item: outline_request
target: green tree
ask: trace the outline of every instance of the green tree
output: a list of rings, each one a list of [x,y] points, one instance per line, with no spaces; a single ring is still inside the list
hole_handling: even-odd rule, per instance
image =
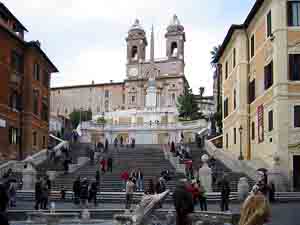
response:
[[[192,89],[188,87],[185,87],[185,90],[183,94],[178,97],[177,102],[177,108],[179,112],[181,118],[183,118],[186,120],[193,120],[198,119],[201,117],[201,113],[199,113],[199,108],[197,103],[195,97],[192,92]]]
[[[215,69],[217,65],[216,58],[217,60],[218,53],[221,47],[219,44],[218,46],[214,46],[212,50],[210,51],[211,57],[211,63],[210,61],[211,66]]]
[[[76,129],[80,122],[80,120],[83,121],[87,121],[92,120],[92,111],[90,110],[86,111],[82,110],[75,110],[69,115],[73,128]]]

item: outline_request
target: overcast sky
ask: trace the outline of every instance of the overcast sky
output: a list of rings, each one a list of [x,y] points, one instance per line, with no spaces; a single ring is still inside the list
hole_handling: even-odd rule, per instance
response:
[[[151,25],[154,24],[155,34],[155,57],[164,57],[166,53],[164,35],[174,13],[176,13],[185,29],[186,34],[185,55],[186,68],[185,73],[190,85],[196,94],[200,85],[207,88],[206,94],[212,94],[212,71],[210,65],[210,50],[214,45],[221,44],[231,23],[242,23],[255,1],[251,0],[1,0],[30,31],[26,35],[26,40],[41,40],[42,48],[59,69],[60,73],[52,75],[51,87],[81,84],[89,84],[93,79],[96,83],[113,81],[122,81],[126,76],[125,72],[126,56],[126,45],[125,38],[130,27],[136,18],[139,18],[150,40]],[[149,50],[146,56],[149,57]]]

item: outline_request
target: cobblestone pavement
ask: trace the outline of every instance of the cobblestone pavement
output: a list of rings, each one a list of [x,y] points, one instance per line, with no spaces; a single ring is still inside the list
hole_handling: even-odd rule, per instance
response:
[[[271,221],[267,225],[300,225],[300,203],[279,203],[277,204],[273,204],[271,213],[272,213]],[[110,204],[104,203],[106,204],[99,204],[97,209],[123,209],[125,204]],[[20,210],[32,210],[34,203],[32,202],[18,202],[17,207],[13,209]],[[69,203],[56,202],[56,209],[79,209],[79,206],[75,206],[75,205],[69,202]],[[219,211],[219,204],[209,204],[207,208],[211,211]],[[238,212],[240,208],[240,204],[234,204],[230,206],[232,212]],[[169,209],[174,206],[165,204],[163,207],[165,209]],[[199,210],[199,206],[196,206],[195,210]],[[93,205],[89,208],[95,208]]]

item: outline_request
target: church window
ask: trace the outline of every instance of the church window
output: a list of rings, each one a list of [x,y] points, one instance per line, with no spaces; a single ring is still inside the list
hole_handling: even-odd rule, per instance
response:
[[[138,58],[138,50],[137,46],[133,46],[132,49],[131,53],[131,57],[133,60],[137,60]]]
[[[135,96],[133,95],[132,94],[131,99],[132,104],[136,103],[135,102]]]
[[[122,103],[125,104],[125,94],[123,94],[122,97]]]
[[[173,57],[177,57],[178,49],[177,43],[176,42],[172,42],[171,47],[171,56]]]

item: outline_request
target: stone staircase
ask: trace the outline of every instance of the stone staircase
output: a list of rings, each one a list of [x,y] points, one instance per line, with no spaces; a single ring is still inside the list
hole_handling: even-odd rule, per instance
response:
[[[231,170],[222,163],[222,161],[216,159],[213,166],[212,161],[209,161],[209,165],[213,170],[213,176],[215,176],[215,181],[213,185],[213,190],[214,192],[218,192],[221,190],[220,189],[217,183],[222,177],[224,173],[227,174],[230,183],[230,187],[232,192],[237,192],[237,186],[240,178],[243,177],[247,177],[249,182],[250,187],[254,184],[254,181],[249,178],[246,174],[235,172]],[[210,155],[204,148],[200,148],[195,145],[190,145],[193,160],[193,164],[196,165],[197,170],[202,163],[201,160],[202,155],[206,154],[210,156]]]
[[[100,188],[101,192],[118,192],[122,191],[122,182],[120,178],[122,171],[134,168],[138,169],[139,167],[143,171],[144,177],[144,185],[146,189],[149,184],[149,180],[153,178],[158,178],[162,170],[168,169],[173,175],[172,180],[167,183],[167,188],[171,189],[175,188],[176,182],[177,179],[184,176],[181,174],[177,174],[175,170],[172,166],[168,160],[165,160],[163,152],[160,145],[137,145],[135,149],[122,147],[117,151],[111,146],[110,146],[108,154],[111,154],[113,158],[113,172],[106,172],[105,174],[101,174],[101,179]],[[55,180],[53,186],[54,190],[60,190],[61,187],[64,186],[66,190],[72,190],[73,183],[77,176],[83,178],[85,177],[90,180],[94,180],[96,171],[100,169],[100,165],[98,161],[93,164],[89,163],[79,169],[74,173],[58,176]],[[86,151],[82,145],[82,149],[79,145],[77,151],[83,152],[79,154],[82,154]],[[107,154],[102,154],[99,156],[107,156]],[[74,149],[72,154],[75,152]]]

